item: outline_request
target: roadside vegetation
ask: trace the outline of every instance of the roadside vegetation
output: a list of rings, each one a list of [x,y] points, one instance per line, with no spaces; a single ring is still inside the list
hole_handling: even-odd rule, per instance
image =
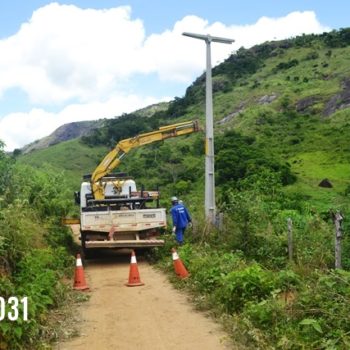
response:
[[[199,133],[140,148],[130,153],[117,170],[127,172],[148,189],[161,188],[161,205],[169,208],[171,195],[176,195],[183,200],[194,218],[194,228],[187,233],[187,243],[179,248],[179,254],[191,273],[189,280],[174,283],[190,291],[198,307],[209,310],[223,321],[236,343],[250,349],[350,349],[350,324],[348,320],[350,309],[350,140],[350,78],[348,65],[350,54],[350,28],[319,35],[306,35],[289,40],[262,44],[247,50],[243,48],[213,69],[217,198],[218,210],[225,218],[220,229],[206,226],[203,213],[204,175],[204,135]],[[37,337],[46,311],[58,303],[57,295],[63,290],[59,281],[68,266],[67,248],[71,245],[67,232],[58,224],[57,218],[72,209],[72,191],[77,190],[81,175],[92,171],[109,148],[113,147],[119,140],[169,124],[196,119],[204,120],[205,78],[203,74],[187,90],[183,97],[177,98],[166,108],[145,117],[133,113],[105,121],[104,125],[87,136],[18,157],[16,162],[2,153],[0,164],[1,228],[0,261],[4,262],[2,275],[4,290],[24,295],[21,286],[44,284],[38,293],[34,286],[25,288],[46,297],[31,300],[37,323],[17,327],[33,327],[27,332],[11,329],[2,322],[3,342],[15,339],[15,344]],[[334,225],[332,215],[339,210],[343,215],[342,269],[334,270]],[[175,241],[167,236],[166,246],[155,250],[153,256],[159,266],[172,273],[169,252]],[[287,256],[287,218],[293,222],[294,253],[291,261]],[[43,268],[50,267],[54,277],[31,280],[32,265],[39,277]],[[57,263],[52,252],[52,247],[62,256]],[[333,186],[325,188],[318,185],[325,179]],[[47,303],[36,308],[34,303]],[[34,164],[39,170],[27,165]]]
[[[223,211],[225,218],[223,227],[219,230],[205,226],[202,220],[195,221],[193,230],[187,232],[185,245],[178,247],[178,253],[192,276],[184,281],[179,281],[174,275],[170,252],[175,243],[174,238],[168,237],[166,247],[155,250],[153,258],[159,267],[169,272],[172,281],[179,287],[190,291],[198,308],[210,311],[216,318],[220,319],[235,342],[243,348],[256,349],[348,349],[350,344],[350,329],[348,320],[350,300],[349,227],[348,222],[344,228],[346,234],[343,243],[343,269],[334,271],[334,226],[332,220],[312,211],[302,196],[286,195],[282,190],[282,183],[275,173],[265,171],[257,175],[247,176],[239,185],[239,189],[235,188],[226,191]],[[294,252],[292,262],[288,257],[287,220],[288,216],[293,219]],[[194,213],[195,219],[200,216]],[[346,217],[350,214],[347,210]]]
[[[12,350],[19,349],[39,349],[45,343],[49,343],[56,333],[48,328],[50,311],[66,303],[68,289],[64,281],[67,276],[71,276],[74,265],[74,259],[71,254],[73,247],[72,239],[67,229],[60,225],[60,219],[67,211],[71,204],[66,192],[63,176],[49,168],[38,170],[28,166],[16,164],[13,158],[5,155],[1,143],[0,152],[0,294],[7,302],[9,297],[28,298],[28,321],[23,321],[23,308],[19,310],[20,315],[16,321],[12,321],[5,317],[0,323],[0,348]],[[6,307],[6,313],[10,311],[10,307]]]

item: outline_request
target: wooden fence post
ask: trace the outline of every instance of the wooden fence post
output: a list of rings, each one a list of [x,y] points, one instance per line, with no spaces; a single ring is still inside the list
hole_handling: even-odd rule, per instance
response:
[[[290,218],[287,219],[288,231],[288,251],[289,261],[292,262],[293,260],[293,244],[292,227],[292,219]]]
[[[335,234],[335,268],[337,269],[341,269],[341,243],[342,236],[341,223],[343,219],[343,218],[339,211],[338,211],[334,214]]]

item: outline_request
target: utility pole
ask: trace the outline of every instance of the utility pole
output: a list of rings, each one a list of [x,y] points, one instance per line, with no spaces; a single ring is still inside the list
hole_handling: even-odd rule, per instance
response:
[[[205,40],[206,46],[206,125],[205,129],[206,133],[205,146],[205,214],[207,221],[215,225],[216,219],[215,190],[214,144],[213,121],[213,110],[212,87],[211,62],[211,42],[215,42],[227,44],[232,44],[235,40],[212,36],[208,34],[206,35],[184,32],[183,35],[197,39]]]

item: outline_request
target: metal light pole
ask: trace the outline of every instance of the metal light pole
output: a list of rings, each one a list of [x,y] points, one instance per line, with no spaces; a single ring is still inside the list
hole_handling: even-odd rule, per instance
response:
[[[230,39],[205,35],[184,32],[182,35],[194,38],[204,40],[206,44],[206,125],[205,158],[205,215],[207,220],[213,224],[215,224],[216,217],[215,196],[214,150],[213,116],[212,82],[211,69],[211,42],[216,42],[228,44],[232,44],[235,40]]]

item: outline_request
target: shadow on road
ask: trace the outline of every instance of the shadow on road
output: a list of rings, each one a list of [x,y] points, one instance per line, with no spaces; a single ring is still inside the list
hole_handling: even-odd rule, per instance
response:
[[[108,265],[115,264],[129,264],[131,257],[131,249],[122,248],[124,249],[103,249],[95,250],[89,254],[89,258],[87,259],[83,257],[85,264],[88,266]],[[146,261],[144,256],[145,250],[136,250],[137,261],[140,262]]]

